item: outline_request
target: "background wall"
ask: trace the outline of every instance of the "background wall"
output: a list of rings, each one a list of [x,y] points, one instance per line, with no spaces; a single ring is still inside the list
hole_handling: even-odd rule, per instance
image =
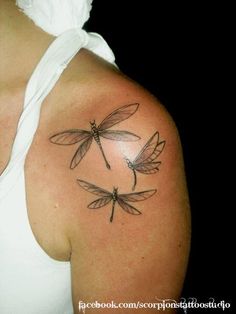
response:
[[[229,113],[233,99],[227,100],[228,92],[226,83],[231,65],[229,59],[230,50],[229,46],[230,42],[229,32],[231,25],[230,13],[231,9],[220,5],[197,2],[166,1],[152,0],[144,2],[132,0],[94,0],[93,9],[90,22],[86,25],[89,31],[97,31],[103,35],[115,52],[117,63],[124,72],[144,86],[162,101],[176,122],[182,139],[188,184],[192,210],[192,247],[188,271],[183,292],[184,297],[196,297],[202,302],[207,302],[209,297],[213,297],[218,301],[222,300],[231,301],[232,295],[232,255],[233,247],[231,223],[235,203],[232,197],[235,193],[229,181],[229,176],[232,176],[233,164],[230,159],[234,145],[234,140],[229,138],[232,133],[234,115]]]

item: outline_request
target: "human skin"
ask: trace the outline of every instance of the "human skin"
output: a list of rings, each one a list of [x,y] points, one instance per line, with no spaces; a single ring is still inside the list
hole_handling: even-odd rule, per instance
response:
[[[108,302],[112,300],[116,302],[156,302],[156,299],[178,299],[181,293],[188,260],[190,237],[190,218],[189,205],[181,147],[178,132],[172,119],[161,104],[143,88],[125,76],[112,66],[83,48],[69,65],[52,91],[42,105],[40,123],[26,161],[25,167],[28,214],[32,230],[39,244],[48,255],[57,260],[70,261],[72,266],[72,284],[74,307],[74,312],[78,313],[78,301],[91,302],[97,300],[101,302]],[[36,64],[54,38],[38,28],[14,6],[14,1],[0,0],[0,135],[0,173],[5,167],[9,159],[17,124],[22,107],[26,84]],[[149,175],[138,174],[137,192],[156,188],[157,192],[150,198],[132,205],[142,212],[141,216],[128,214],[116,204],[113,222],[109,221],[111,204],[99,209],[88,209],[88,204],[98,198],[80,187],[76,180],[83,179],[109,191],[119,186],[119,192],[125,194],[132,192],[132,176],[122,157],[134,158],[148,140],[157,130],[166,144],[159,158],[161,165],[157,173]],[[101,140],[105,153],[111,164],[111,170],[106,169],[103,158],[94,142],[83,159],[72,171],[68,165],[78,145],[64,146],[53,145],[48,138],[59,132],[70,129],[89,129],[89,122],[95,119],[98,124],[108,115],[119,107],[134,103],[139,103],[138,112],[110,129],[129,131],[140,136],[141,140],[133,142],[124,142]],[[126,313],[130,310],[104,310],[100,313]],[[157,310],[138,309],[136,313],[151,313]],[[87,309],[85,313],[99,313],[98,309]]]

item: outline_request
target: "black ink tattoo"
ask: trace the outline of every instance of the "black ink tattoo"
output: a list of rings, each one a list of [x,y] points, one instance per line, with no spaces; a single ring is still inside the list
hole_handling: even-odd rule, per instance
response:
[[[88,205],[88,208],[93,209],[101,208],[102,207],[106,205],[110,202],[112,201],[112,209],[110,218],[110,222],[112,222],[113,221],[115,205],[116,201],[124,211],[130,214],[135,215],[140,215],[141,213],[139,210],[127,203],[128,202],[133,202],[142,201],[147,199],[154,195],[156,193],[156,189],[127,194],[118,194],[118,188],[113,187],[113,192],[109,192],[83,180],[77,179],[77,181],[82,188],[91,193],[102,197],[94,201]]]
[[[157,172],[161,163],[161,161],[154,161],[161,153],[163,150],[165,145],[165,141],[163,141],[159,142],[159,132],[156,132],[148,141],[133,161],[129,160],[126,156],[125,159],[129,168],[133,171],[134,179],[134,183],[132,189],[134,191],[137,183],[137,178],[136,171],[137,171],[143,174],[153,174]]]
[[[110,114],[101,122],[99,126],[96,126],[95,120],[90,123],[91,130],[90,131],[78,129],[72,129],[61,132],[54,135],[49,138],[52,143],[60,145],[72,145],[82,141],[84,142],[78,147],[72,159],[70,164],[70,168],[73,169],[78,165],[89,149],[94,138],[101,152],[105,162],[107,168],[110,169],[110,165],[107,160],[101,144],[100,137],[112,140],[119,141],[135,141],[140,139],[140,137],[128,131],[108,130],[107,129],[127,119],[137,111],[139,104],[137,103],[122,106]]]

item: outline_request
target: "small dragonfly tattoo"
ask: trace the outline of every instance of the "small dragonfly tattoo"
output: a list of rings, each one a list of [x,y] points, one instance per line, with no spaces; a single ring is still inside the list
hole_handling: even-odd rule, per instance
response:
[[[155,132],[138,154],[133,161],[129,160],[126,156],[125,159],[126,160],[128,167],[132,170],[134,177],[134,181],[132,189],[134,191],[137,183],[137,178],[136,171],[141,173],[144,174],[153,174],[159,171],[159,167],[161,163],[161,161],[155,161],[156,158],[160,155],[163,150],[165,146],[165,141],[163,141],[159,142],[159,132]]]
[[[110,169],[110,165],[107,160],[100,140],[100,137],[112,140],[119,141],[136,141],[140,139],[140,137],[128,131],[106,130],[117,124],[127,119],[137,111],[139,104],[135,103],[123,106],[114,111],[110,114],[97,126],[95,120],[90,123],[91,130],[90,131],[79,129],[71,129],[55,134],[48,139],[54,144],[63,145],[72,145],[77,143],[83,141],[78,148],[75,153],[72,159],[70,164],[70,168],[73,169],[78,165],[89,149],[94,138],[101,152],[105,162],[107,168]]]
[[[101,208],[106,205],[112,201],[112,207],[110,219],[110,222],[112,222],[114,217],[114,212],[116,203],[118,203],[123,210],[128,213],[134,215],[140,215],[141,213],[139,210],[127,203],[128,202],[134,202],[146,200],[152,196],[156,193],[156,189],[148,190],[134,193],[124,194],[118,194],[118,188],[114,187],[112,192],[107,191],[92,184],[83,180],[77,179],[78,184],[84,189],[89,192],[96,195],[100,196],[100,198],[92,202],[88,206],[88,208],[93,209]]]

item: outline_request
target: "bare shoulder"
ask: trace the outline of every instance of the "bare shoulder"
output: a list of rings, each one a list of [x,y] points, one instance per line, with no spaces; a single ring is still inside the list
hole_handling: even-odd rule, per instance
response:
[[[114,300],[119,302],[136,301],[155,302],[155,298],[176,298],[180,295],[186,269],[189,249],[189,207],[181,148],[178,132],[173,121],[163,106],[149,93],[139,85],[113,69],[99,65],[92,74],[87,82],[72,80],[70,84],[72,93],[70,104],[66,109],[62,107],[50,125],[49,135],[51,152],[61,156],[55,161],[65,177],[70,177],[71,183],[63,199],[68,199],[68,235],[72,249],[71,253],[73,293],[76,312],[78,300],[91,301],[96,300],[109,301]],[[139,311],[145,314],[145,310]]]

